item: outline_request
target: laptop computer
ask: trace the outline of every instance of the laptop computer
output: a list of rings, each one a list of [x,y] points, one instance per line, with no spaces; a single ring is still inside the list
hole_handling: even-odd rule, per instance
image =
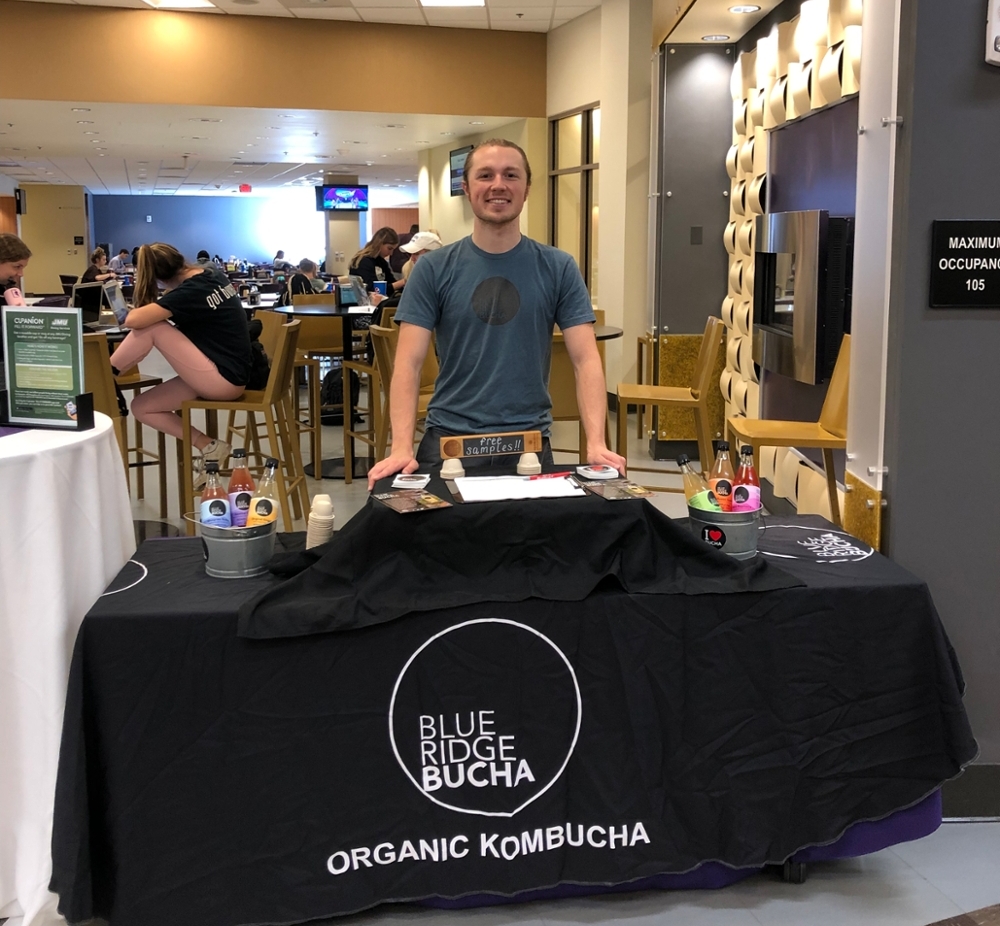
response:
[[[104,288],[105,300],[107,304],[112,310],[119,325],[123,323],[129,311],[129,307],[124,297],[120,283],[117,281],[109,281],[104,283]]]
[[[80,309],[83,330],[89,332],[106,331],[117,327],[117,324],[101,324],[101,312],[104,302],[105,284],[102,282],[73,285],[72,297],[70,302],[71,306]]]

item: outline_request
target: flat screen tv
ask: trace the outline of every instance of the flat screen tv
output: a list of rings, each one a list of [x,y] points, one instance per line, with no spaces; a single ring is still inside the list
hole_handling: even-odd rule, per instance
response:
[[[316,199],[316,207],[318,211],[356,211],[363,212],[369,210],[368,185],[354,186],[330,186],[324,185],[315,187]]]
[[[463,195],[462,183],[464,172],[464,167],[467,156],[473,149],[474,146],[470,145],[462,148],[450,151],[450,192],[451,196],[459,196]]]

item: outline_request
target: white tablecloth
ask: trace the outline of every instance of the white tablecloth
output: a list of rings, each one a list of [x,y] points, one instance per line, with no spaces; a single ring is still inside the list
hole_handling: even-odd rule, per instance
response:
[[[0,438],[0,743],[0,917],[11,917],[9,926],[66,923],[55,911],[56,898],[46,890],[51,874],[50,844],[55,782],[67,677],[74,641],[84,615],[135,550],[129,498],[121,458],[110,419],[98,413],[94,429],[80,433],[28,430]]]

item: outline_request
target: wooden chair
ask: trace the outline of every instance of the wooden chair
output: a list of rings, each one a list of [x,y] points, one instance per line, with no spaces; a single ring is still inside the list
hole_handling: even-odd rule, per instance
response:
[[[83,334],[84,388],[93,395],[93,411],[105,414],[112,420],[127,479],[129,475],[128,462],[128,448],[125,421],[119,405],[111,366],[109,349],[106,334],[100,332]]]
[[[147,449],[144,445],[143,424],[133,417],[134,425],[134,444],[127,447],[128,469],[136,469],[136,494],[138,499],[144,499],[145,487],[145,469],[150,466],[157,466],[159,471],[159,506],[161,519],[167,517],[166,448],[166,434],[157,430],[157,451]],[[131,392],[133,396],[140,394],[143,389],[151,388],[162,384],[162,378],[142,374],[136,366],[114,378],[121,392]],[[128,432],[127,418],[125,423],[126,439]],[[135,460],[130,459],[134,453]]]
[[[394,366],[394,360],[399,331],[398,326],[394,324],[388,327],[372,325],[369,329],[373,341],[382,395],[380,426],[376,434],[376,460],[385,458],[391,420],[390,397],[391,382]],[[416,416],[418,420],[426,417],[428,405],[433,394],[433,390],[419,392]]]
[[[276,475],[285,531],[292,530],[292,513],[297,520],[303,517],[309,505],[297,436],[294,428],[293,371],[300,322],[295,320],[281,326],[271,365],[270,375],[265,390],[245,392],[241,398],[231,401],[196,399],[182,403],[181,414],[184,433],[184,449],[182,497],[184,511],[192,511],[194,502],[193,471],[193,451],[190,439],[191,413],[195,409],[230,412],[230,424],[227,428],[227,436],[235,431],[232,418],[238,411],[248,415],[246,434],[249,452],[261,457],[260,448],[251,446],[257,439],[256,427],[250,428],[250,416],[263,415],[270,454],[281,462]]]
[[[832,450],[846,450],[850,354],[850,335],[844,335],[818,421],[810,422],[734,417],[727,419],[727,429],[740,443],[752,445],[755,459],[759,460],[761,446],[822,449],[830,507],[834,525],[842,526]]]
[[[627,409],[630,404],[636,406],[638,415],[640,406],[662,407],[667,406],[690,408],[694,412],[701,468],[705,474],[710,470],[714,457],[708,405],[712,375],[724,336],[724,327],[720,318],[708,317],[690,387],[674,387],[620,383],[617,389],[617,452],[627,458]],[[648,467],[628,466],[629,470],[643,472],[661,472],[664,470]],[[684,491],[681,489],[665,489],[654,487],[662,491]]]

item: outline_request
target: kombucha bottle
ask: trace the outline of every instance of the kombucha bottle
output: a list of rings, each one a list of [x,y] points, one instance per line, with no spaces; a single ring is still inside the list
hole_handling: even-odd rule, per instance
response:
[[[245,449],[237,449],[232,452],[233,460],[233,471],[228,487],[228,496],[233,527],[245,527],[251,502],[255,489],[255,484],[247,466]]]
[[[733,497],[732,512],[748,512],[758,510],[761,506],[759,480],[755,470],[753,458],[753,447],[745,445],[741,447],[741,461],[733,485]]]
[[[732,489],[735,476],[729,456],[729,444],[725,440],[719,443],[719,448],[715,462],[709,475],[708,482],[714,493],[721,510],[727,512],[732,511]]]

